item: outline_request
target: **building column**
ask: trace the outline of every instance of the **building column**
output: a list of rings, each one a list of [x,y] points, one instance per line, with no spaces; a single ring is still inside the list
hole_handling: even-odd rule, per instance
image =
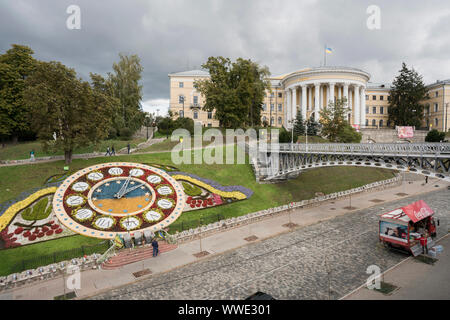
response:
[[[361,110],[360,114],[361,118],[361,127],[364,127],[366,122],[366,100],[365,87],[363,86],[362,85],[360,95],[361,93],[360,102],[360,106]]]
[[[348,96],[348,84],[346,83],[344,83],[343,90],[343,96],[347,101],[347,106],[349,110],[351,110],[350,107]]]
[[[286,91],[286,101],[285,116],[285,120],[286,128],[289,128],[289,124],[291,111],[291,91],[292,90],[288,89]]]
[[[297,87],[294,87],[292,90],[292,98],[291,115],[291,121],[294,121],[296,117],[296,113],[297,105],[296,106],[297,98]],[[290,124],[293,125],[293,123]]]
[[[314,110],[315,118],[314,116],[315,121],[318,121],[319,119],[320,101],[320,83],[314,83],[315,91],[315,103]]]
[[[302,99],[301,108],[303,120],[306,120],[306,116],[307,106],[306,107],[307,101],[307,89],[306,85],[303,85],[301,86],[302,90]]]
[[[360,125],[360,86],[358,85],[354,85],[354,109],[354,124],[359,125]]]
[[[335,100],[334,101],[335,89],[335,83],[330,82],[332,83],[328,84],[330,85],[330,94],[328,100],[329,101],[334,102]]]
[[[342,89],[343,88],[339,85],[338,87],[337,85],[338,95],[338,99],[342,99],[342,93],[341,95]]]
[[[312,87],[309,86],[308,89],[308,110],[312,110]]]

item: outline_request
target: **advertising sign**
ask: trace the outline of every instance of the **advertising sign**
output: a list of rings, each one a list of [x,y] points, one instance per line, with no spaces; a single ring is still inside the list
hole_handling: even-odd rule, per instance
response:
[[[412,127],[408,127],[404,126],[400,127],[401,126],[397,127],[398,131],[398,138],[413,138],[414,136],[414,128]]]
[[[380,236],[386,238],[406,243],[408,242],[407,237],[408,232],[407,230],[407,226],[397,224],[384,221],[380,221]]]
[[[422,200],[413,203],[407,206],[403,207],[402,208],[402,209],[409,218],[415,223],[425,218],[430,216],[434,213],[430,207]]]
[[[360,125],[356,124],[352,124],[352,127],[358,132],[360,132]]]

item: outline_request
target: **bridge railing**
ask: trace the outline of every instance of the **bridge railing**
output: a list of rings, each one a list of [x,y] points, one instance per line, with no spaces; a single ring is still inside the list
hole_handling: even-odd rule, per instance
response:
[[[293,152],[316,153],[346,153],[369,154],[416,154],[425,155],[448,154],[450,158],[450,143],[375,143],[353,144],[336,143],[324,144],[304,144],[297,143],[293,144],[289,143],[279,143],[279,152]],[[269,151],[277,149],[269,149],[273,146],[268,145]]]

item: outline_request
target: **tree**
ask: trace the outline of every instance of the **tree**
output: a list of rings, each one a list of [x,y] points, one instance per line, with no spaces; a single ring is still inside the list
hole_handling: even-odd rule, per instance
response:
[[[314,117],[310,117],[307,121],[307,134],[310,136],[317,136],[318,134],[319,129],[320,125],[317,121],[315,121]]]
[[[293,127],[294,132],[298,135],[304,135],[305,133],[305,127],[303,118],[301,110],[298,110],[297,113],[296,118],[294,122],[294,129]]]
[[[139,83],[143,69],[140,63],[140,58],[136,55],[127,56],[119,53],[120,61],[113,64],[113,73],[108,73],[108,80],[104,85],[100,78],[96,84],[96,85],[107,88],[111,95],[117,98],[120,102],[117,108],[114,108],[114,126],[118,133],[123,128],[129,128],[133,133],[140,129],[143,123],[145,116],[141,106],[142,94],[142,87]]]
[[[339,132],[337,138],[336,142],[345,143],[360,143],[360,142],[362,138],[362,134],[356,131],[350,124],[346,123],[341,132]]]
[[[30,47],[13,44],[11,48],[4,54],[0,56],[0,136],[12,136],[15,143],[20,135],[30,131],[29,112],[29,108],[23,103],[23,92],[25,88],[25,79],[30,76],[34,70],[37,62],[32,56],[33,51]]]
[[[408,69],[405,63],[402,63],[402,68],[399,72],[399,75],[394,79],[391,91],[390,92],[388,113],[389,115],[389,121],[395,125],[402,126],[411,126],[420,127],[423,119],[423,106],[419,102],[427,97],[427,90],[422,80],[422,76],[417,73],[414,69]]]
[[[346,106],[347,102],[346,97],[342,99],[337,99],[336,102],[330,102],[328,106],[324,107],[320,112],[320,124],[322,125],[321,134],[329,140],[333,142],[337,141],[339,136],[348,124],[345,115],[347,111],[347,107]]]
[[[207,62],[201,66],[208,70],[210,75],[210,79],[198,80],[194,83],[194,87],[205,97],[205,104],[202,109],[206,111],[211,111],[215,110],[215,117],[219,122],[220,126],[228,128],[236,128],[244,126],[257,126],[261,124],[261,117],[262,105],[266,89],[270,89],[270,82],[266,79],[270,74],[267,67],[261,67],[256,63],[246,59],[238,58],[233,64],[230,59],[222,57],[209,57]]]
[[[78,147],[85,146],[91,143],[97,143],[106,137],[111,119],[111,111],[117,102],[114,98],[110,97],[99,90],[91,87],[89,83],[77,78],[75,70],[66,67],[58,62],[40,62],[31,76],[26,79],[26,88],[24,92],[24,102],[31,112],[31,120],[33,128],[37,131],[38,138],[42,141],[44,149],[63,150],[66,164],[71,163],[73,150]]]
[[[445,140],[445,136],[446,136],[445,132],[441,132],[437,131],[439,130],[433,129],[429,131],[425,139],[426,142],[440,142]]]

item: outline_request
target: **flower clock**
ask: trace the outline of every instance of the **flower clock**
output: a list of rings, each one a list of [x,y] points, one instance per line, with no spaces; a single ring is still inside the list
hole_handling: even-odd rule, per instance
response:
[[[176,220],[183,211],[185,196],[182,186],[164,171],[151,166],[135,163],[118,162],[99,164],[80,170],[66,179],[57,190],[53,199],[53,209],[58,219],[68,228],[82,235],[99,238],[112,239],[118,234],[130,233],[147,230],[154,232],[166,227]]]

